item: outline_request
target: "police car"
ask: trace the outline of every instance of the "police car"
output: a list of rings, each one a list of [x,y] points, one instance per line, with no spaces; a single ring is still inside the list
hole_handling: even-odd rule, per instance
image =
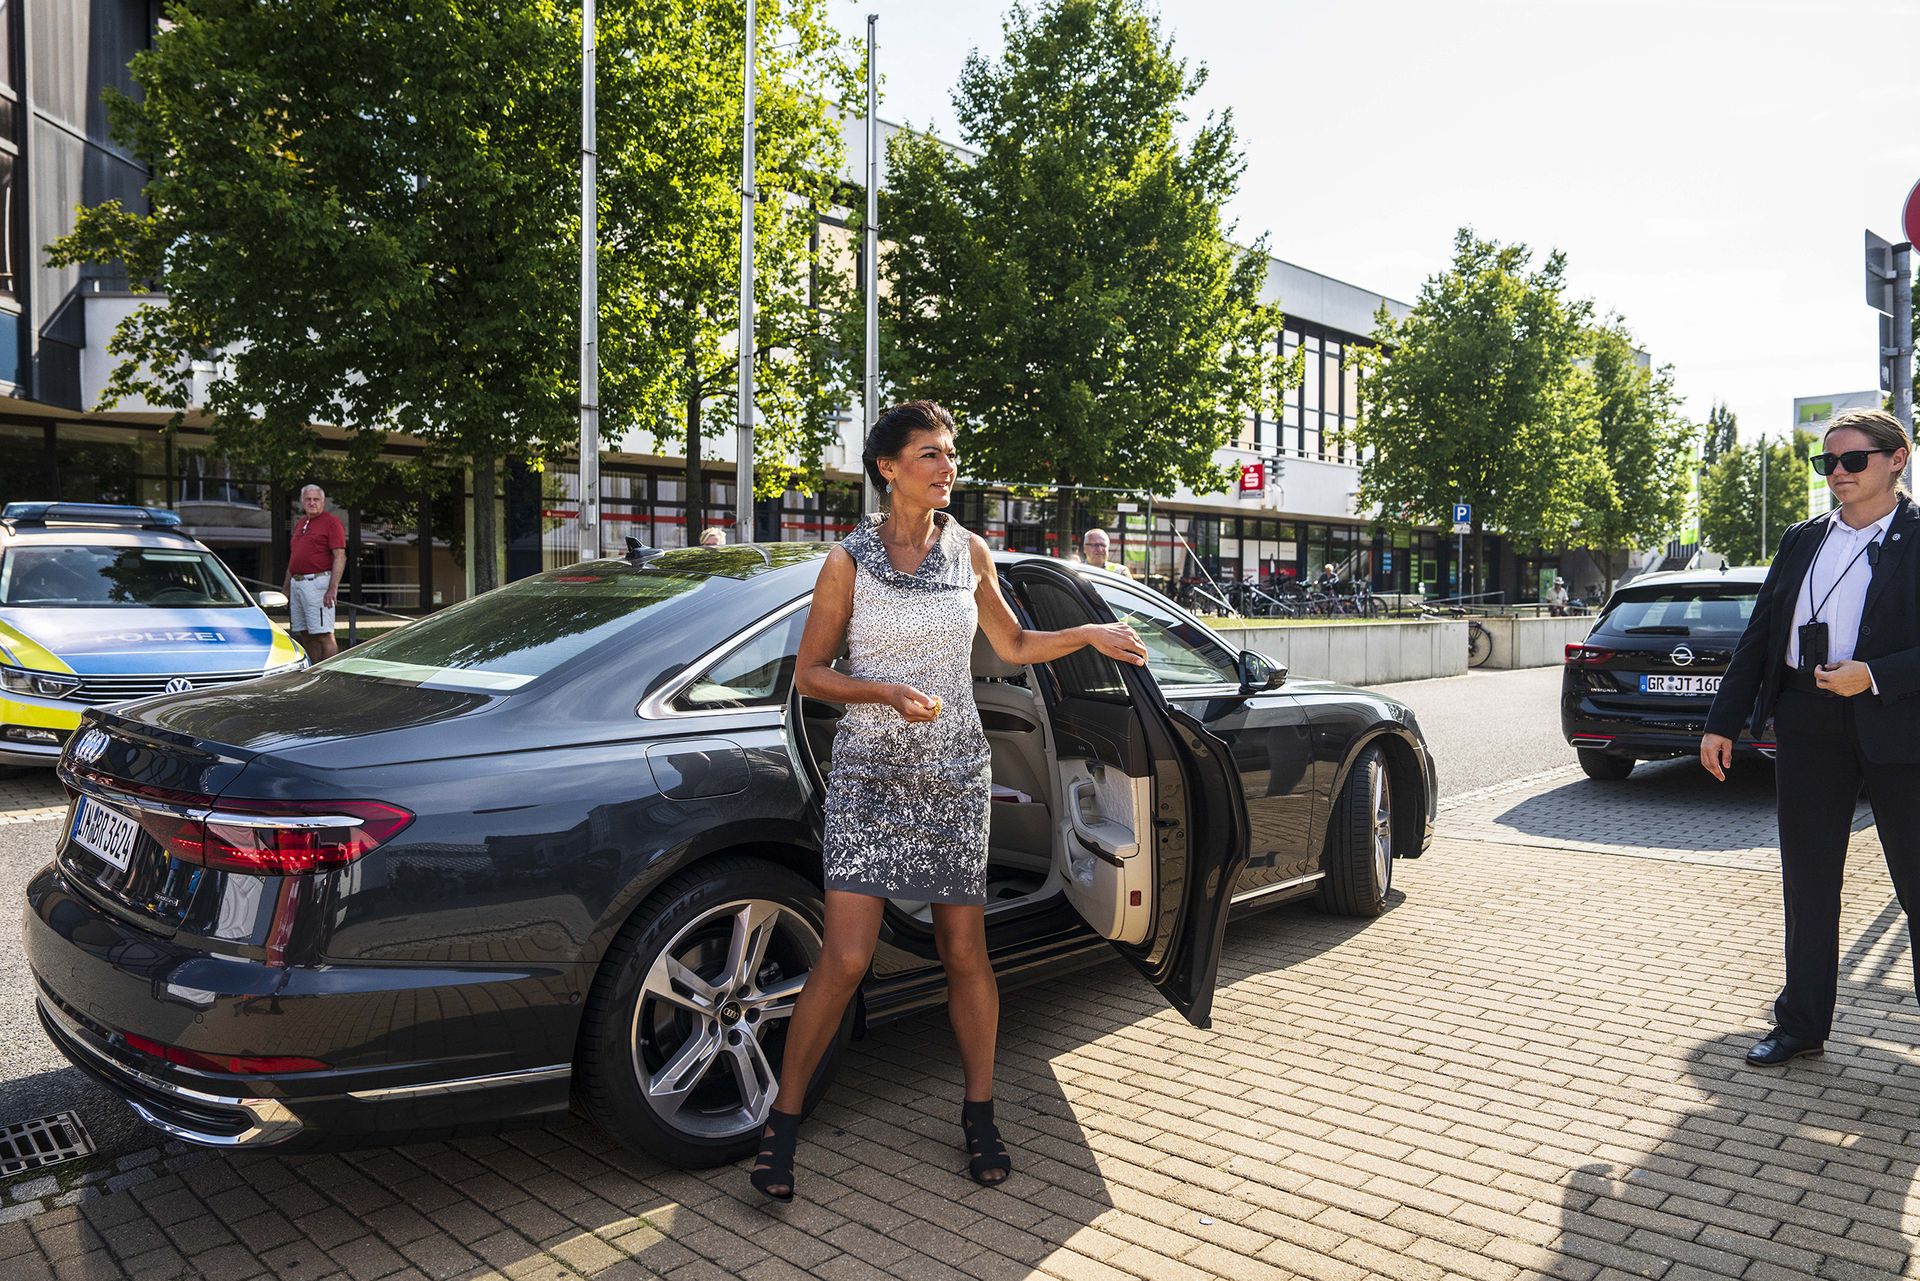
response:
[[[0,512],[0,765],[52,765],[85,710],[153,695],[224,686],[307,665],[304,653],[288,634],[270,621],[260,606],[214,553],[181,530],[175,512],[95,503],[8,503]],[[264,604],[284,604],[279,593],[263,593]]]

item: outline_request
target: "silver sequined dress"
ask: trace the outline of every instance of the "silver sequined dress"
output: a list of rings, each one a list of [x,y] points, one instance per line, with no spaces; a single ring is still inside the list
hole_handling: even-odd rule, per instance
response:
[[[941,534],[916,571],[909,575],[894,568],[877,533],[885,515],[867,518],[841,544],[857,565],[847,640],[849,674],[862,679],[909,685],[944,701],[940,715],[929,723],[907,723],[890,704],[851,703],[835,737],[826,792],[824,866],[826,888],[904,900],[984,904],[990,809],[990,754],[972,694],[971,655],[977,620],[969,533],[942,511],[934,513]]]

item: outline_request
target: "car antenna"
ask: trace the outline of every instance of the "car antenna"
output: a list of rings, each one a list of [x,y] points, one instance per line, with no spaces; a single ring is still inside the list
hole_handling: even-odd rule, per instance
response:
[[[626,549],[625,558],[636,565],[641,564],[661,554],[663,549],[645,545],[637,538],[631,535],[625,536]]]

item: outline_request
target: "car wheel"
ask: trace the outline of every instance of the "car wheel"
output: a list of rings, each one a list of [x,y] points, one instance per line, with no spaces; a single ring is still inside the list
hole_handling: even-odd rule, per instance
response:
[[[1591,749],[1576,749],[1580,766],[1589,778],[1602,781],[1622,781],[1629,777],[1637,762],[1631,758],[1616,756],[1603,751]]]
[[[625,1146],[687,1169],[721,1165],[753,1154],[775,1096],[787,1025],[797,997],[821,951],[822,904],[819,890],[791,870],[750,858],[724,857],[700,863],[661,886],[621,930],[597,973],[584,1013],[575,1074],[575,1100],[590,1119]],[[852,1003],[807,1092],[809,1110],[825,1090],[852,1027]]]
[[[1394,845],[1393,802],[1390,768],[1384,752],[1377,744],[1362,751],[1336,794],[1324,876],[1318,889],[1317,902],[1323,909],[1341,915],[1373,917],[1384,911],[1391,883]]]

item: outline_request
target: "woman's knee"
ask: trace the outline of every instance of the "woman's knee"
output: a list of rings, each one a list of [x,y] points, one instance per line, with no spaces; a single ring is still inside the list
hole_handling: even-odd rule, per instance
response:
[[[850,991],[863,980],[871,962],[871,950],[843,945],[837,946],[830,941],[813,967],[812,979],[824,982],[834,989]]]

